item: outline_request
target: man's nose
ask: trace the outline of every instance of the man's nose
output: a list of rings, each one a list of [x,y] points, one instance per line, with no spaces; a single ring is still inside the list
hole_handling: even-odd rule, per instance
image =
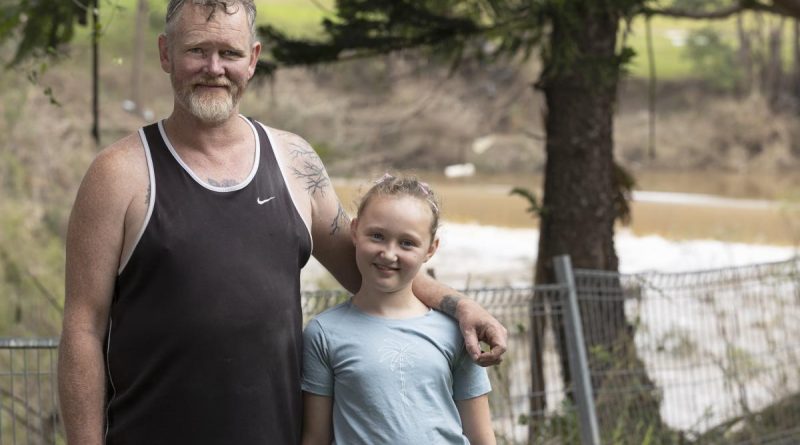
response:
[[[213,76],[220,76],[224,74],[224,68],[220,56],[216,52],[212,52],[206,59],[204,69],[205,72]]]

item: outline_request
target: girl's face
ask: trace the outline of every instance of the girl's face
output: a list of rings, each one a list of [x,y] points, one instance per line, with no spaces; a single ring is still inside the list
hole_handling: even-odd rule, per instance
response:
[[[409,196],[373,196],[369,201],[359,217],[352,221],[351,232],[356,251],[356,261],[362,276],[362,286],[369,290],[384,292],[398,292],[409,286],[422,265],[434,254],[438,246],[438,239],[433,239],[430,230],[433,217],[431,210],[423,200]]]

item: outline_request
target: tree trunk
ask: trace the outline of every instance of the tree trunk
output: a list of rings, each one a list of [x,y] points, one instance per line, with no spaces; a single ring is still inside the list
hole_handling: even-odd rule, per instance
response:
[[[144,62],[144,53],[146,33],[148,24],[149,5],[147,0],[138,0],[137,15],[136,15],[134,43],[132,59],[131,76],[131,100],[134,104],[136,113],[141,114],[144,110],[142,94],[142,69]]]
[[[744,25],[742,14],[736,15],[736,26],[739,43],[738,54],[738,61],[742,71],[742,77],[739,82],[738,91],[741,97],[747,96],[753,92],[754,80],[754,72],[752,50],[752,45],[750,36]]]
[[[771,109],[776,110],[780,107],[780,99],[782,94],[783,82],[782,38],[784,26],[785,18],[782,17],[778,19],[778,23],[770,28],[768,40],[768,57],[766,69],[767,73],[767,81],[766,90],[768,102]]]
[[[547,134],[546,148],[547,156],[536,275],[536,284],[555,283],[555,275],[552,260],[555,256],[569,254],[575,268],[618,271],[618,259],[614,244],[614,225],[617,215],[615,200],[621,191],[616,183],[613,150],[613,114],[620,75],[620,60],[616,50],[618,29],[622,13],[614,0],[569,2],[573,20],[554,20],[543,73],[538,85],[544,91],[547,107],[545,122]],[[611,368],[644,369],[633,344],[633,329],[625,318],[624,303],[621,299],[610,301],[601,297],[580,301],[583,320],[596,394],[606,384],[613,385],[602,374]],[[597,407],[602,435],[607,440],[622,418],[628,419],[625,433],[626,443],[642,443],[648,427],[660,431],[667,429],[660,420],[658,399],[652,392],[653,385],[645,373],[624,377],[645,389],[633,402]],[[571,381],[561,316],[553,319],[565,385],[569,387]],[[598,352],[612,359],[598,360],[592,354]],[[590,325],[588,319],[602,320]],[[536,429],[531,428],[532,440]],[[565,62],[562,57],[573,57]]]
[[[800,109],[800,20],[794,18],[793,23],[792,50],[793,58],[793,62],[791,80],[791,93],[794,100],[794,104],[795,110]]]

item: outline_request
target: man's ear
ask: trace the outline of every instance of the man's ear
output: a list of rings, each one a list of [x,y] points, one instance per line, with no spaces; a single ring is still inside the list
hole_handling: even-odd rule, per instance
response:
[[[250,79],[254,75],[256,67],[262,47],[260,42],[257,41],[252,44],[251,49],[251,58],[250,63],[248,69]]]
[[[171,70],[170,55],[168,42],[166,34],[161,33],[158,38],[158,44],[160,63],[163,71],[170,74]]]
[[[439,245],[439,238],[435,237],[433,241],[431,243],[426,254],[425,258],[425,262],[427,262],[435,253],[438,249]]]

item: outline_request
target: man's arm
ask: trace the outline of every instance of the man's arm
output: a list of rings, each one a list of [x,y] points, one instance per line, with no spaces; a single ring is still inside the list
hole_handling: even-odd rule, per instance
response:
[[[507,348],[507,330],[479,304],[423,273],[419,273],[412,284],[412,290],[417,297],[428,306],[447,314],[457,320],[464,339],[467,351],[472,359],[481,366],[489,366],[499,364]],[[487,343],[490,347],[490,351],[481,351],[479,340]]]
[[[90,167],[80,187],[71,215],[67,234],[66,261],[66,291],[63,324],[59,351],[58,378],[61,412],[65,427],[68,444],[99,445],[103,443],[104,410],[106,381],[103,360],[103,348],[111,299],[124,238],[124,221],[130,198],[126,193],[128,185],[122,185],[127,177],[119,150],[102,152]]]
[[[355,293],[361,285],[361,278],[355,262],[355,252],[350,233],[350,219],[340,203],[322,162],[313,149],[305,140],[291,133],[279,132],[280,137],[294,190],[301,190],[310,200],[311,231],[314,242],[314,255],[348,291]],[[473,359],[483,366],[498,364],[506,348],[507,330],[478,304],[424,274],[420,274],[413,282],[413,292],[422,302],[451,316],[458,320],[468,351]],[[481,352],[479,339],[489,344],[492,350]]]
[[[274,132],[280,141],[281,156],[286,164],[284,170],[290,186],[301,208],[302,213],[305,209],[310,224],[314,247],[313,254],[344,288],[354,294],[361,286],[361,277],[355,263],[355,250],[350,237],[350,218],[339,201],[330,179],[320,158],[307,141],[292,133],[276,130]]]

